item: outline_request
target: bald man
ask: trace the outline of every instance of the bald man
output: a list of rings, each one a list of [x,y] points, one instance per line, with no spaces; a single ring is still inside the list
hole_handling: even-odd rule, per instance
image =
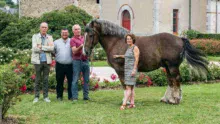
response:
[[[40,25],[40,33],[36,34],[33,35],[32,40],[32,50],[31,63],[34,64],[36,73],[35,85],[34,87],[35,97],[33,103],[37,103],[39,101],[40,93],[40,83],[42,78],[43,86],[43,93],[44,101],[46,102],[50,102],[50,100],[48,97],[48,80],[50,68],[50,64],[52,63],[52,59],[51,54],[54,50],[53,37],[47,34],[48,29],[48,25],[46,22],[42,22]]]

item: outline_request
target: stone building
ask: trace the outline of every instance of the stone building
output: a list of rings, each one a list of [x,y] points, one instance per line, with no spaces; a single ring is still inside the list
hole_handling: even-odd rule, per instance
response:
[[[20,9],[20,16],[34,17],[38,17],[42,15],[43,13],[48,12],[55,10],[63,9],[65,7],[70,5],[74,5],[79,7],[83,9],[88,13],[94,17],[98,17],[99,15],[99,7],[100,9],[98,2],[100,1],[94,0],[20,0],[19,5]]]
[[[220,33],[220,0],[20,0],[20,16],[39,17],[44,13],[50,11],[64,8],[65,6],[72,5],[78,6],[94,17],[109,20],[126,28],[127,28],[136,34],[145,35],[149,35],[162,32],[167,32],[179,35],[185,30],[192,29],[199,31],[203,33]]]
[[[220,0],[100,0],[100,18],[109,20],[122,26],[130,30],[136,34],[145,35],[149,35],[162,32],[167,32],[179,35],[185,30],[192,29],[199,31],[203,33],[220,33]],[[190,14],[190,5],[191,7],[191,17]]]

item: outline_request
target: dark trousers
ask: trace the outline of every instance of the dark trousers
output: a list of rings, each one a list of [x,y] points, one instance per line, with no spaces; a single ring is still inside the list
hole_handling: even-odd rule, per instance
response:
[[[72,97],[71,87],[73,75],[72,64],[63,64],[56,62],[56,75],[57,85],[56,89],[57,93],[57,98],[63,98],[63,87],[65,75],[67,77],[68,85],[68,99],[71,99]]]
[[[46,63],[43,63],[39,64],[35,64],[36,77],[35,81],[35,85],[34,89],[35,93],[35,98],[38,97],[39,99],[40,93],[40,84],[42,78],[43,80],[42,79],[43,85],[43,94],[44,98],[47,98],[48,96],[48,82],[50,67],[50,65]]]

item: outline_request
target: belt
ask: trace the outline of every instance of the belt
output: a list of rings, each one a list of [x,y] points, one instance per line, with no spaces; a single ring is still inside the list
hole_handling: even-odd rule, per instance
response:
[[[63,64],[56,61],[57,64],[64,65],[72,65],[72,63],[68,64]]]
[[[43,62],[39,62],[42,64],[47,64],[47,61]]]

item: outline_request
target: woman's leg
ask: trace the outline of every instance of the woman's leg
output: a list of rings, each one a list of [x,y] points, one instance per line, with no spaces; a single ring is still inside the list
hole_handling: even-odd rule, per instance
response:
[[[122,103],[124,101],[126,94],[126,88],[124,91],[124,98],[123,96]],[[129,96],[126,104],[130,104],[131,96],[130,98]]]
[[[134,86],[132,86],[131,89],[131,105],[134,105],[134,99],[135,95]]]
[[[126,92],[125,97],[123,101],[123,105],[126,105],[127,101],[131,95],[131,86],[126,86]]]

